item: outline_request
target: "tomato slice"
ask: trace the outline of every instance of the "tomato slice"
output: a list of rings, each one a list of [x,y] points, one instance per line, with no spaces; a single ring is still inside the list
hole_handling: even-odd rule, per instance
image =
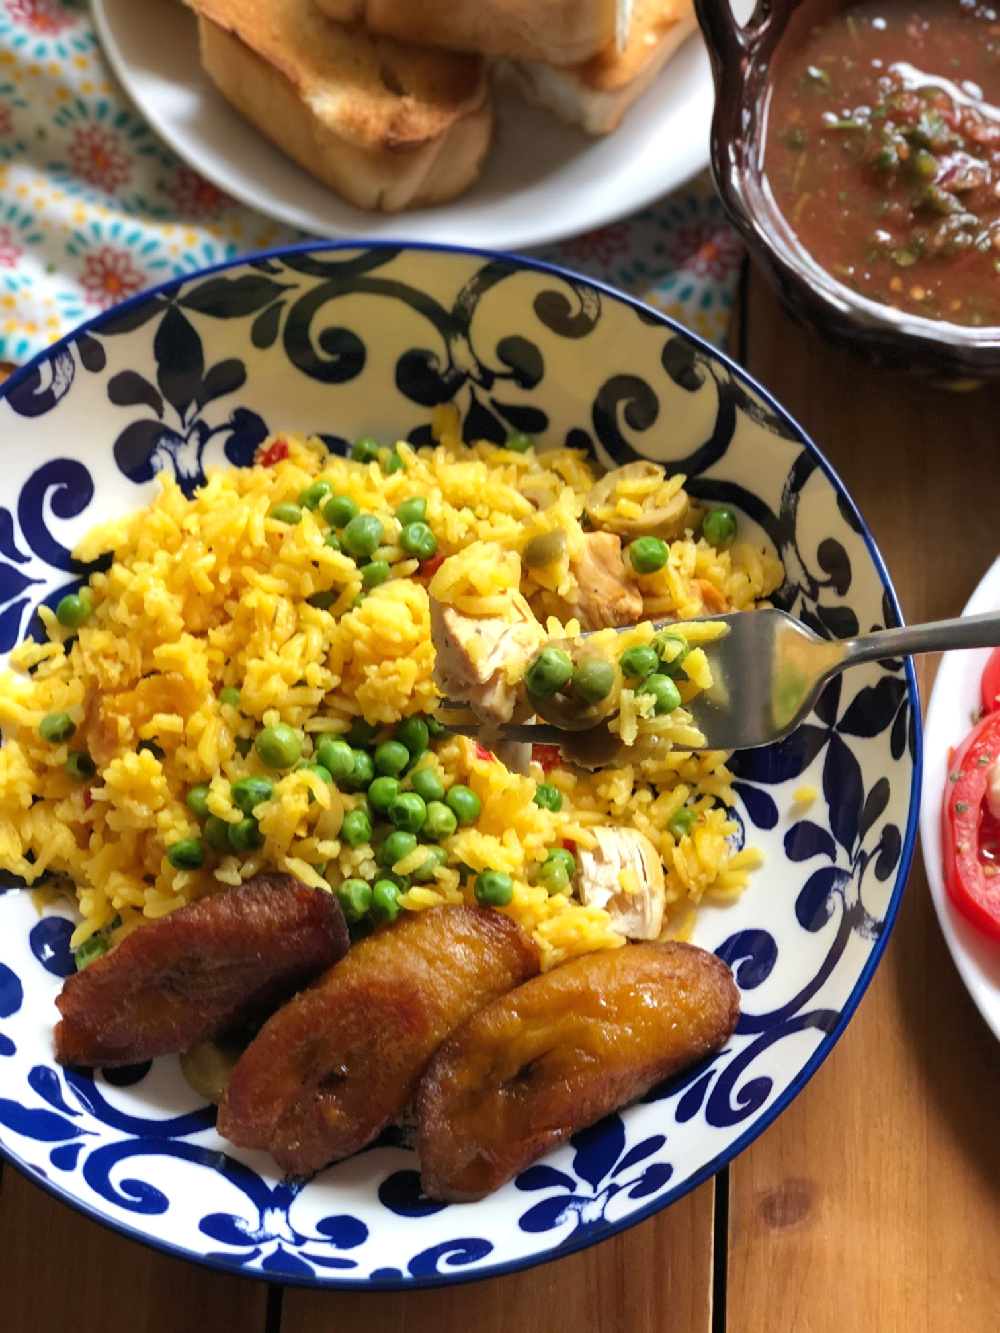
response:
[[[985,816],[990,817],[984,803],[989,770],[1000,757],[1000,710],[985,715],[953,754],[945,787],[942,814],[942,857],[946,889],[957,910],[985,934],[1000,940],[1000,872],[988,861],[985,865],[981,848],[981,831]]]
[[[985,712],[989,713],[1000,709],[1000,647],[992,652],[983,674],[981,684],[981,692],[982,706]]]

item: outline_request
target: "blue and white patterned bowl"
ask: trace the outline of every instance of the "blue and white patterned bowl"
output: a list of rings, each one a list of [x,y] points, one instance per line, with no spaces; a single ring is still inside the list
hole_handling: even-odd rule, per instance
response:
[[[246,465],[267,433],[279,429],[321,434],[334,450],[361,433],[426,441],[435,404],[457,402],[469,438],[503,439],[509,427],[592,450],[605,466],[650,457],[688,474],[694,496],[733,504],[777,546],[788,576],[775,601],[827,636],[898,623],[897,603],[874,543],[839,481],[799,428],[736,368],[669,320],[589,281],[526,260],[453,250],[310,246],[220,268],[144,295],[88,326],[10,379],[0,396],[0,657],[28,632],[36,605],[54,602],[85,573],[69,558],[74,542],[90,525],[150,500],[158,470],[171,468],[189,491],[210,462]],[[53,1001],[70,966],[68,921],[0,882],[0,1148],[18,1165],[64,1200],[135,1237],[219,1267],[321,1286],[416,1286],[475,1278],[523,1267],[600,1240],[662,1208],[720,1168],[776,1117],[830,1051],[871,978],[897,909],[913,850],[920,765],[919,701],[910,664],[890,663],[858,669],[827,689],[810,721],[779,746],[734,757],[743,837],[764,849],[767,863],[735,906],[701,910],[695,940],[731,963],[743,994],[743,1017],[727,1049],[565,1145],[480,1204],[443,1206],[421,1196],[415,1155],[403,1129],[301,1187],[283,1184],[264,1155],[236,1150],[215,1135],[212,1113],[183,1082],[175,1059],[95,1077],[58,1068],[52,1058]],[[821,793],[807,811],[792,800],[804,783]]]

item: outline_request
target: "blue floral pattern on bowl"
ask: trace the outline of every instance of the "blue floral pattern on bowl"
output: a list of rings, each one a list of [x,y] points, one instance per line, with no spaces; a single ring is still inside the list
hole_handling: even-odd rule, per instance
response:
[[[686,473],[694,496],[737,506],[746,532],[768,537],[784,561],[788,579],[773,600],[828,637],[897,623],[898,607],[877,551],[848,495],[802,431],[737,368],[669,320],[580,276],[512,257],[418,247],[314,245],[233,264],[148,293],[91,324],[16,375],[0,391],[0,658],[36,627],[36,611],[88,576],[70,552],[89,526],[149,500],[164,469],[190,494],[211,464],[249,465],[260,442],[276,429],[319,434],[333,451],[361,433],[426,442],[435,405],[456,403],[467,439],[502,440],[510,428],[589,450],[606,467],[648,457]],[[731,964],[743,995],[743,1017],[726,1049],[562,1146],[486,1201],[447,1207],[422,1195],[411,1127],[394,1126],[372,1148],[302,1184],[281,1181],[266,1156],[234,1149],[215,1134],[214,1115],[183,1082],[175,1059],[96,1075],[56,1067],[51,1046],[55,994],[71,966],[69,921],[51,909],[42,917],[8,874],[0,883],[0,1149],[56,1193],[121,1230],[194,1259],[251,1274],[316,1285],[427,1286],[527,1266],[603,1238],[664,1206],[717,1170],[773,1120],[827,1054],[867,986],[895,915],[913,851],[920,758],[919,708],[912,667],[901,660],[859,669],[828,686],[810,720],[781,745],[734,756],[741,837],[763,848],[768,860],[738,903],[701,908],[694,939]],[[818,793],[808,810],[793,799],[804,784]]]

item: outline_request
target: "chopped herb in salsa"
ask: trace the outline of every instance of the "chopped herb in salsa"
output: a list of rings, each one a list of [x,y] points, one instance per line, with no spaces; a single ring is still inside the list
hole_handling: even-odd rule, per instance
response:
[[[1000,24],[996,10],[955,0],[920,3],[864,1],[812,28],[805,40],[780,53],[769,104],[764,168],[773,198],[802,246],[822,268],[862,295],[909,313],[966,325],[1000,325]]]

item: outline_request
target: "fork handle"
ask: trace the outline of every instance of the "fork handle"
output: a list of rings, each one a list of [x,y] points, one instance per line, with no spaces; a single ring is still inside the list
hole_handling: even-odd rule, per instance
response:
[[[963,648],[976,648],[1000,646],[1000,613],[995,612],[976,616],[952,619],[915,626],[906,626],[884,630],[848,641],[844,645],[844,666],[912,654]]]

